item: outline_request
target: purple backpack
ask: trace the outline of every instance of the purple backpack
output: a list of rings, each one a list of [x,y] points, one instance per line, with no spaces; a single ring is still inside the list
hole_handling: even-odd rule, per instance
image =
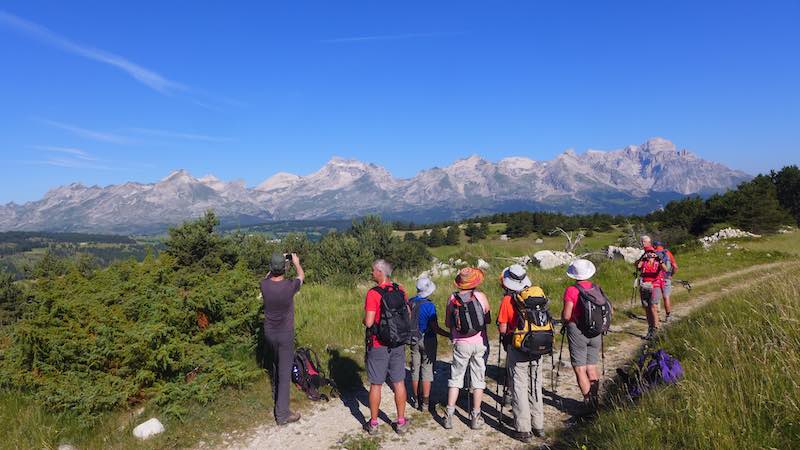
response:
[[[684,373],[683,369],[679,361],[662,349],[652,353],[648,353],[641,356],[637,364],[638,370],[632,375],[621,373],[623,380],[627,386],[629,394],[633,398],[639,397],[650,389],[659,385],[668,385],[677,383],[683,377]]]

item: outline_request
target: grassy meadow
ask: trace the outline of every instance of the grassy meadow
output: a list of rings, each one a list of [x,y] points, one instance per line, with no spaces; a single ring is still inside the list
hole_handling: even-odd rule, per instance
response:
[[[685,379],[676,385],[652,391],[634,405],[618,398],[593,421],[581,425],[560,437],[558,448],[619,449],[691,448],[737,449],[742,448],[796,448],[800,438],[800,384],[797,377],[800,366],[800,295],[796,282],[788,282],[787,277],[797,280],[795,262],[791,270],[780,272],[775,277],[729,296],[725,300],[710,304],[668,329],[658,344],[680,360],[685,370]]]
[[[138,419],[130,415],[137,409],[106,414],[94,424],[81,423],[68,413],[58,414],[49,413],[22,394],[9,391],[0,394],[0,448],[55,448],[61,443],[69,442],[81,448],[182,448],[195,445],[200,441],[219,443],[223,431],[244,430],[260,423],[272,422],[270,387],[265,375],[263,380],[238,389],[228,389],[218,398],[205,405],[198,405],[181,419],[164,418],[155,407],[149,406]],[[372,284],[365,281],[354,287],[333,287],[310,283],[304,286],[296,297],[297,344],[313,348],[319,355],[332,378],[344,389],[364,383],[364,331],[361,321],[365,294]],[[721,244],[708,252],[700,249],[676,255],[681,269],[675,278],[696,281],[722,275],[731,270],[790,258],[791,248],[800,248],[800,233],[796,232],[739,243],[742,248],[730,250]],[[473,264],[480,257],[492,265],[481,288],[490,297],[494,320],[502,294],[499,278],[502,269],[512,263],[508,258],[533,253],[542,249],[564,250],[564,237],[543,236],[544,244],[535,244],[537,236],[501,241],[497,235],[498,227],[494,224],[489,239],[471,245],[464,239],[460,245],[434,248],[433,252],[439,259],[461,258]],[[617,315],[629,310],[642,313],[637,301],[630,307],[633,276],[632,266],[621,260],[608,260],[598,257],[595,281],[601,285],[617,307]],[[561,310],[561,294],[572,281],[561,268],[548,271],[529,267],[529,274],[533,282],[542,286],[551,300],[551,313],[557,317]],[[143,444],[133,439],[130,433],[132,426],[151,416],[158,416],[165,424],[168,432]],[[587,237],[578,253],[597,251],[608,244],[616,244],[622,232],[612,231]],[[452,277],[435,279],[438,288],[432,297],[441,316],[447,298],[454,288]],[[400,274],[396,279],[413,293],[414,274]],[[677,285],[673,299],[678,303],[688,298],[684,289]],[[450,351],[449,345],[440,341],[440,352],[445,359]],[[674,327],[671,336],[682,336],[682,328]],[[296,389],[292,388],[294,399],[304,405]],[[698,288],[699,292],[716,287],[712,285]],[[0,329],[0,349],[5,341]],[[490,333],[496,340],[496,331],[493,326]],[[780,290],[775,296],[789,295]],[[258,365],[253,357],[252,368]]]

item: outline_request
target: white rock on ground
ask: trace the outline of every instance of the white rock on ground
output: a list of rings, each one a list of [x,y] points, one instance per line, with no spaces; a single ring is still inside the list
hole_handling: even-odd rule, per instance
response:
[[[163,424],[156,418],[152,418],[139,425],[133,429],[133,434],[136,438],[144,440],[161,433],[165,431]]]
[[[512,260],[516,263],[521,265],[524,266],[528,265],[532,261],[531,257],[527,255],[522,255],[524,256],[516,257],[512,257]]]
[[[762,236],[738,229],[732,228],[725,228],[710,236],[706,236],[697,240],[699,240],[704,248],[708,249],[714,244],[724,239],[745,238],[758,238]]]
[[[634,263],[643,255],[644,251],[641,249],[633,247],[625,247],[609,246],[607,249],[607,257],[610,259],[622,258],[628,263]]]
[[[477,264],[478,269],[487,270],[491,268],[491,266],[489,263],[482,259],[478,259]]]
[[[61,444],[58,446],[58,450],[78,450],[77,447],[74,446],[70,444]]]
[[[502,241],[508,241],[509,239],[508,235],[504,234],[501,234],[499,238]]]
[[[567,265],[577,257],[573,253],[557,251],[543,250],[538,252],[534,253],[533,257],[541,268],[547,270]]]
[[[535,244],[542,244],[544,243],[543,239],[539,238],[538,237],[535,241]]]

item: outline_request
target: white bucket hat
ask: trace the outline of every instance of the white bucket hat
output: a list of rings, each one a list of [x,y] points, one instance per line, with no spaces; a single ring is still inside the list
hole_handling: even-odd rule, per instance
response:
[[[502,281],[503,286],[508,289],[517,292],[521,291],[526,287],[531,286],[531,282],[524,267],[519,264],[515,264],[503,270]]]
[[[579,281],[587,280],[593,276],[596,271],[596,267],[591,261],[584,259],[576,259],[570,263],[566,273],[569,277]]]
[[[426,277],[422,277],[417,280],[416,285],[419,297],[427,298],[436,290],[436,286],[430,278]]]

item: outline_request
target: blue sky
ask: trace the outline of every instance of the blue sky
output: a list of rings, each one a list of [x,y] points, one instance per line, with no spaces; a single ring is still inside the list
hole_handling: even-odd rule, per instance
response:
[[[153,182],[182,167],[199,176],[209,173],[255,185],[280,170],[303,175],[315,171],[334,155],[377,163],[402,177],[476,153],[493,161],[510,155],[549,160],[565,149],[615,149],[660,135],[705,157],[754,174],[800,161],[800,2],[556,2],[380,2],[376,1],[268,2],[138,2],[13,0],[0,3],[0,203],[38,199],[51,187],[75,181],[103,185],[128,181]]]

